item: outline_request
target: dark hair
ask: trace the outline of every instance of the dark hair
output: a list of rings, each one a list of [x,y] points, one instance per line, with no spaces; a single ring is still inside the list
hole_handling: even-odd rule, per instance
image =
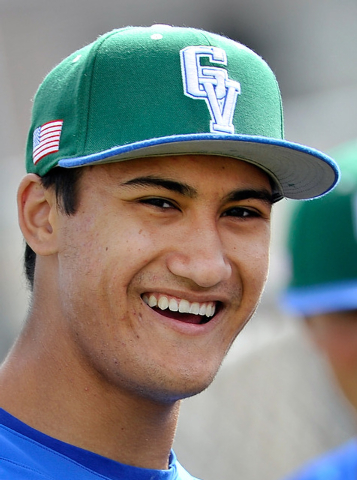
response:
[[[67,215],[72,215],[76,213],[79,201],[79,181],[83,173],[84,168],[78,168],[68,169],[57,167],[51,170],[41,178],[41,182],[45,189],[53,188],[55,192],[58,208]],[[33,290],[36,259],[36,254],[26,242],[24,256],[24,269],[27,280],[31,290]]]

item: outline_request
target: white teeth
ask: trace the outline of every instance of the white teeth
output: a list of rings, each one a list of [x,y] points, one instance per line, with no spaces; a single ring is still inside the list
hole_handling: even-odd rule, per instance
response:
[[[204,303],[200,303],[196,302],[191,303],[184,299],[179,300],[179,301],[174,298],[169,299],[165,296],[161,295],[159,301],[153,293],[149,296],[145,294],[143,297],[143,301],[152,308],[157,306],[162,310],[168,309],[173,312],[188,313],[196,315],[211,317],[215,314],[215,302]]]
[[[210,317],[214,315],[215,311],[215,304],[211,303],[209,303],[207,307],[206,316]]]
[[[169,309],[170,311],[174,311],[175,312],[179,310],[179,306],[177,301],[174,299],[170,299],[169,304]]]
[[[200,307],[199,303],[195,302],[193,304],[192,302],[189,313],[191,313],[197,315],[199,314]]]
[[[158,307],[162,310],[164,310],[168,308],[169,306],[169,302],[167,298],[168,297],[163,296],[159,299],[158,303]]]
[[[203,316],[206,315],[206,304],[203,304],[200,306],[199,315]]]
[[[150,295],[149,299],[148,304],[150,307],[155,307],[157,304],[157,300],[155,296],[154,295]]]
[[[182,299],[179,304],[179,312],[184,313],[189,313],[190,307],[189,301]]]
[[[211,317],[213,315],[214,311],[213,305],[210,302],[207,306],[206,311],[206,315],[207,317]]]

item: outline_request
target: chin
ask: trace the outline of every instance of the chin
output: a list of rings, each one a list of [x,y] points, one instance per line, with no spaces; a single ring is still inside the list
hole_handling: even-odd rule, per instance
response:
[[[166,391],[162,390],[159,394],[160,400],[164,403],[171,403],[175,402],[198,395],[209,387],[213,381],[216,375],[217,371],[213,374],[202,376],[201,374],[200,378],[194,378],[186,376],[181,382],[177,382],[176,385],[171,385]],[[156,391],[156,399],[158,393]]]

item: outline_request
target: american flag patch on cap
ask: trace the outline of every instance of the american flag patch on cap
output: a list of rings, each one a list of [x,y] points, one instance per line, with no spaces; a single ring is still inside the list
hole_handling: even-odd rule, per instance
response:
[[[63,122],[63,120],[57,120],[46,123],[39,127],[34,130],[33,137],[33,163],[35,164],[41,159],[45,156],[51,153],[57,152],[59,149],[59,145],[61,133]]]

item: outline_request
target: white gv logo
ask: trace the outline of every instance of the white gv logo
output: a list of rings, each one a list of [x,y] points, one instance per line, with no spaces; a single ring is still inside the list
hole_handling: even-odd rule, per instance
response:
[[[216,64],[227,65],[227,59],[226,52],[222,49],[217,47],[203,46],[190,46],[180,51],[181,59],[181,68],[183,77],[184,93],[191,98],[205,100],[211,115],[210,130],[212,133],[217,132],[234,133],[234,126],[232,121],[237,99],[237,95],[240,94],[240,83],[228,78],[227,70],[216,66],[205,66],[201,65],[201,57],[208,57],[210,62]]]

